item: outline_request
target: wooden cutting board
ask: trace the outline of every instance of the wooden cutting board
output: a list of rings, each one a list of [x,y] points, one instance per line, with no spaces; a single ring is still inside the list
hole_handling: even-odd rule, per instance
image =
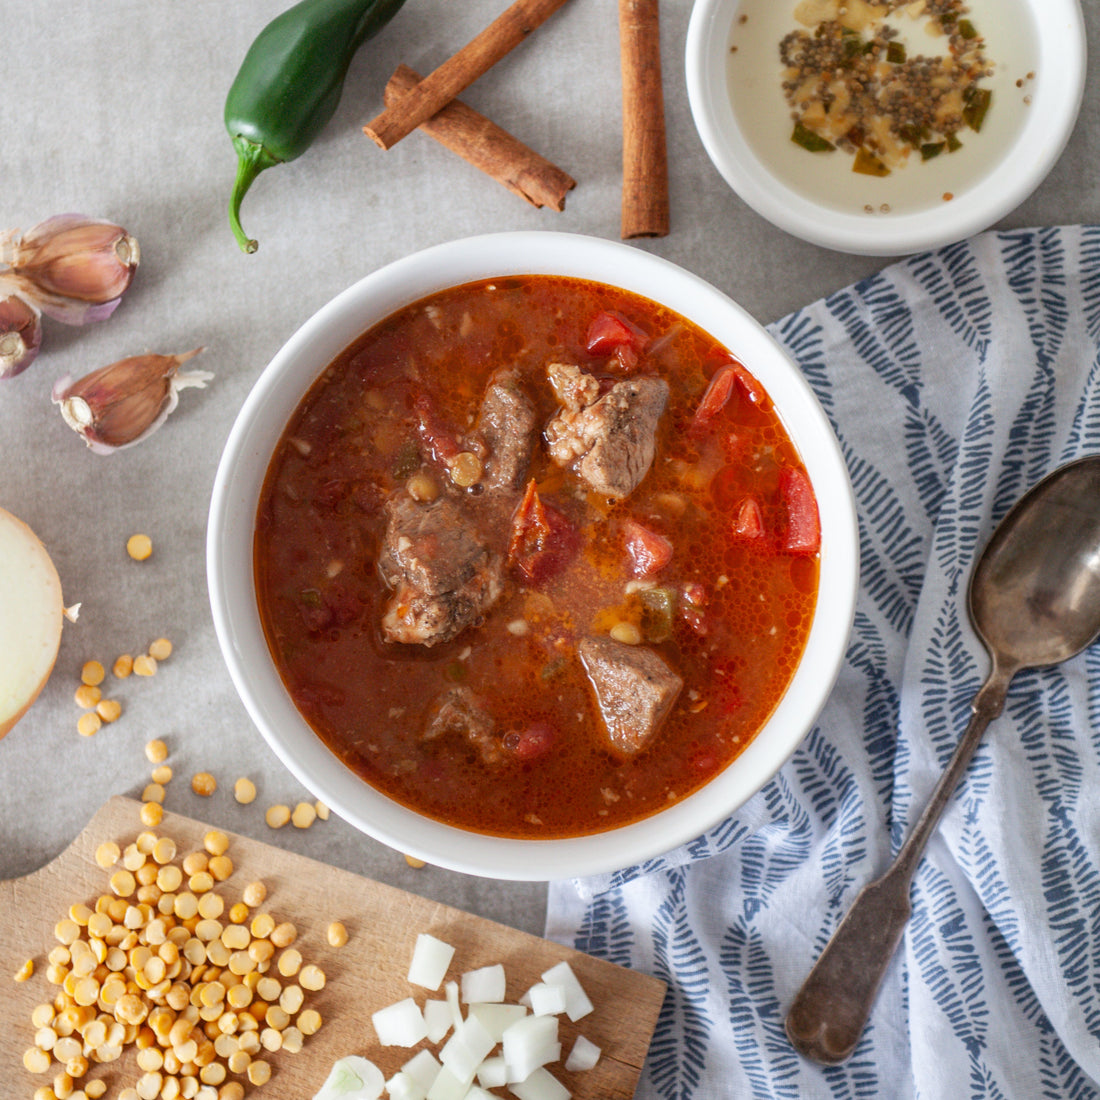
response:
[[[302,961],[320,966],[328,978],[323,990],[307,994],[305,1007],[318,1009],[325,1023],[298,1052],[261,1053],[274,1069],[270,1083],[259,1088],[244,1082],[249,1096],[306,1099],[318,1089],[337,1058],[354,1052],[374,1060],[389,1078],[415,1050],[379,1047],[369,1017],[376,1010],[411,995],[422,1006],[426,997],[442,997],[407,984],[406,976],[417,934],[426,931],[457,948],[448,978],[457,979],[464,971],[499,962],[506,968],[508,1001],[515,1001],[555,962],[568,961],[596,1008],[575,1024],[560,1016],[563,1058],[580,1032],[604,1052],[594,1070],[568,1074],[558,1065],[551,1069],[579,1100],[632,1098],[664,995],[664,982],[407,892],[229,833],[233,874],[216,888],[229,905],[239,900],[246,884],[261,879],[269,891],[261,910],[296,925]],[[55,1063],[48,1074],[32,1075],[23,1066],[23,1052],[33,1044],[32,1008],[52,999],[58,988],[47,981],[47,954],[57,943],[53,928],[76,901],[91,905],[100,894],[109,894],[109,872],[98,867],[93,856],[99,843],[113,839],[123,849],[142,831],[138,802],[117,796],[104,805],[69,848],[37,873],[1,884],[0,899],[0,1078],[5,1096],[29,1098],[61,1068]],[[178,846],[177,865],[186,853],[199,849],[209,825],[167,812],[155,833],[173,838]],[[92,1067],[88,1075],[109,1081],[108,1099],[140,1076],[132,1048],[117,1062]],[[326,929],[332,920],[342,920],[350,939],[341,949],[329,946]],[[30,980],[16,984],[11,977],[29,957],[36,968]]]

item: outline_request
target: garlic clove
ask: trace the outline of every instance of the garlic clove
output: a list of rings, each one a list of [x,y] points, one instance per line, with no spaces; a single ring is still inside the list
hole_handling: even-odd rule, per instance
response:
[[[0,379],[10,378],[22,372],[33,362],[40,348],[42,335],[39,311],[16,293],[5,293],[5,287],[0,284]]]
[[[64,323],[79,324],[100,320],[110,315],[129,286],[140,260],[140,251],[137,241],[125,229],[110,222],[74,214],[51,217],[23,234],[13,230],[0,239],[0,259],[20,281],[21,292],[46,314]]]
[[[70,427],[81,435],[93,452],[106,454],[141,442],[158,429],[177,406],[179,390],[191,387],[203,388],[214,374],[204,371],[179,372],[180,366],[201,351],[201,347],[179,355],[147,354],[124,359],[94,371],[74,382],[67,376],[54,385],[52,398]]]

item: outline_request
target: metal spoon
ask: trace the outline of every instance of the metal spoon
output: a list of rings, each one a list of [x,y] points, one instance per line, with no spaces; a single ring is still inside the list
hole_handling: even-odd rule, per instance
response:
[[[799,1053],[824,1065],[842,1062],[853,1052],[911,912],[909,889],[918,863],[989,722],[1001,714],[1010,680],[1022,669],[1058,664],[1085,649],[1100,632],[1100,458],[1098,454],[1064,465],[1036,485],[1007,513],[975,566],[968,593],[969,618],[988,651],[993,667],[973,701],[971,720],[919,821],[885,875],[864,887],[822,953],[788,1011],[785,1031]]]

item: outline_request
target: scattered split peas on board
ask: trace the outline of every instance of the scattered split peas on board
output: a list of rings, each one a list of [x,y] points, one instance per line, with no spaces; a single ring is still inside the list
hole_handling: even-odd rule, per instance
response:
[[[96,1066],[118,1060],[126,1049],[136,1047],[140,1077],[118,1093],[119,1100],[182,1098],[198,1100],[243,1100],[242,1078],[257,1088],[272,1078],[272,1067],[264,1055],[281,1050],[296,1054],[324,1022],[319,1011],[306,1003],[309,995],[324,989],[327,979],[321,967],[302,959],[296,925],[259,909],[268,895],[262,881],[245,886],[241,900],[231,904],[219,886],[234,872],[228,835],[213,828],[204,835],[202,848],[182,855],[174,838],[145,830],[123,848],[114,840],[104,840],[94,851],[95,864],[109,874],[108,887],[90,906],[76,901],[54,927],[55,946],[49,951],[46,979],[58,992],[31,1012],[34,1040],[23,1056],[24,1068],[35,1075],[57,1070],[52,1085],[36,1091],[36,1100],[59,1100],[62,1096],[95,1100],[106,1093],[106,1082],[94,1075]],[[347,943],[347,927],[335,920],[326,929],[326,941],[335,948]],[[27,981],[35,969],[31,960],[13,977]],[[146,752],[158,757],[158,744],[151,741]]]

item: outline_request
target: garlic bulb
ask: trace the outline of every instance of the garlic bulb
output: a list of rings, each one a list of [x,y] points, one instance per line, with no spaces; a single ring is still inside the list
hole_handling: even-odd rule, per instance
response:
[[[74,382],[68,375],[54,385],[52,400],[59,406],[66,423],[82,436],[93,452],[106,454],[140,442],[159,428],[178,404],[178,391],[191,387],[203,388],[214,375],[205,371],[180,372],[178,367],[204,349],[198,348],[179,355],[147,354],[124,359],[94,371]]]
[[[10,279],[16,283],[20,294],[48,316],[65,323],[77,325],[104,319],[113,312],[130,284],[140,259],[139,243],[124,229],[110,222],[74,214],[66,214],[49,218],[25,233],[15,230],[0,234],[0,263],[8,266]]]
[[[40,315],[38,310],[17,293],[10,292],[0,277],[0,379],[13,377],[27,368],[38,354],[42,336]]]

